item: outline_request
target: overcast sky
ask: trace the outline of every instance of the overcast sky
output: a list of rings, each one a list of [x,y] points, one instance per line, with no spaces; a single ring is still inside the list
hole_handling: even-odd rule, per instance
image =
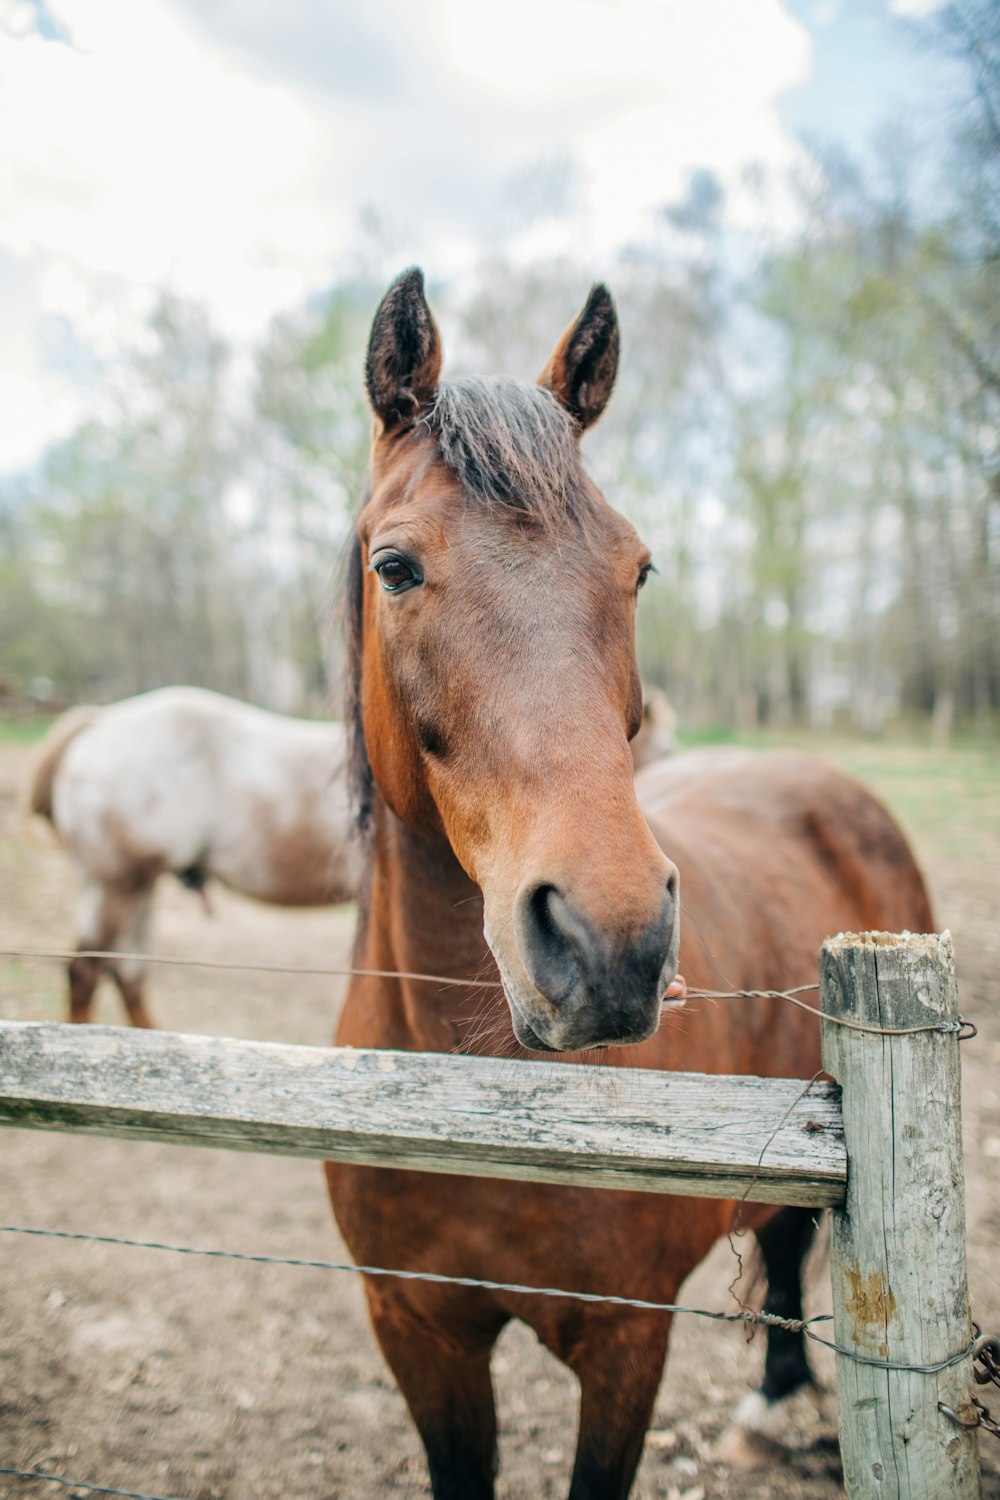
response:
[[[462,272],[486,248],[502,247],[516,257],[573,253],[589,279],[601,276],[616,250],[646,236],[658,207],[681,194],[691,169],[707,166],[728,184],[731,214],[752,216],[753,204],[738,184],[751,161],[779,168],[795,159],[801,130],[858,144],[893,110],[912,110],[927,98],[932,61],[910,46],[894,18],[936,9],[929,0],[504,0],[149,0],[0,0],[0,473],[29,463],[83,412],[101,374],[88,357],[113,358],[164,285],[205,302],[222,330],[239,342],[256,337],[276,311],[295,305],[378,249],[387,273],[417,260],[435,277]]]

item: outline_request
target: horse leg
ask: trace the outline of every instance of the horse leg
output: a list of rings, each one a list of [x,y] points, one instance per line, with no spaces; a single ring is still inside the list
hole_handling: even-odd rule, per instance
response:
[[[100,960],[84,957],[77,953],[70,961],[67,967],[69,986],[69,1021],[75,1023],[86,1023],[91,1019],[94,992],[101,977],[102,965]],[[82,942],[79,947],[86,949],[90,945]]]
[[[153,882],[130,894],[119,929],[119,942],[122,953],[136,956],[110,960],[111,971],[132,1025],[143,1028],[153,1028],[154,1024],[145,1006],[144,989],[146,966],[142,956],[148,951],[150,937]]]
[[[434,1500],[492,1500],[498,1463],[496,1415],[489,1364],[492,1347],[507,1318],[499,1308],[484,1306],[480,1298],[469,1302],[467,1316],[449,1300],[448,1313],[435,1315],[403,1293],[385,1291],[370,1282],[366,1284],[372,1321],[378,1341],[408,1406],[425,1448]]]
[[[106,888],[91,879],[81,876],[81,891],[77,913],[78,950],[67,966],[69,986],[69,1021],[76,1023],[85,1023],[91,1019],[94,993],[105,969],[104,960],[82,956],[89,950],[104,950],[109,931],[108,918],[108,895]]]
[[[748,1393],[737,1409],[731,1425],[719,1443],[718,1456],[739,1466],[754,1467],[775,1459],[781,1451],[773,1445],[780,1442],[786,1417],[785,1401],[801,1388],[816,1385],[807,1359],[804,1333],[768,1326],[763,1379],[759,1388]],[[766,1271],[768,1287],[762,1310],[788,1319],[802,1319],[802,1266],[816,1232],[819,1210],[787,1206],[755,1231]]]
[[[133,1025],[148,1027],[152,1024],[145,1007],[142,991],[144,967],[141,961],[115,958],[97,959],[83,956],[88,950],[143,954],[148,944],[153,881],[125,888],[85,881],[79,911],[77,953],[69,964],[70,1021],[85,1022],[91,1019],[94,993],[103,973],[111,973],[124,1001]]]
[[[581,1389],[580,1422],[569,1500],[624,1500],[630,1490],[640,1459],[663,1369],[671,1319],[665,1314],[626,1314],[617,1308],[613,1315],[591,1314],[582,1319],[582,1332],[562,1357],[579,1378]]]
[[[137,973],[123,973],[117,961],[112,970],[113,976],[126,1009],[130,1023],[136,1027],[154,1029],[155,1025],[146,1007],[143,989],[145,972],[144,967],[135,966]]]
[[[816,1232],[818,1217],[816,1209],[788,1207],[782,1210],[756,1232],[767,1274],[768,1289],[764,1305],[764,1312],[795,1320],[802,1318],[802,1266]],[[802,1386],[815,1383],[806,1355],[805,1336],[801,1333],[770,1326],[767,1331],[765,1366],[760,1392],[771,1405],[790,1395]]]

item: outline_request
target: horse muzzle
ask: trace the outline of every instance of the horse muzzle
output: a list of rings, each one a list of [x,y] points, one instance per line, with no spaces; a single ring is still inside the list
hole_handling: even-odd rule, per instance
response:
[[[522,1045],[536,1050],[561,1052],[639,1043],[653,1034],[660,1024],[662,1000],[677,972],[679,921],[676,872],[670,872],[656,917],[638,930],[621,935],[607,932],[554,884],[538,884],[522,889],[515,904],[514,933],[524,982],[517,983],[509,966],[499,962],[516,1035]]]

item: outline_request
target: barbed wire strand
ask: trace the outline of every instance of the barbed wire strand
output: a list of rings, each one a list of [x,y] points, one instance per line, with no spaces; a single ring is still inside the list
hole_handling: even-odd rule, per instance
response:
[[[688,989],[687,993],[690,998],[716,1001],[734,998],[763,999],[780,999],[835,1025],[872,1035],[891,1036],[913,1035],[926,1032],[935,1032],[958,1035],[960,1040],[970,1039],[979,1033],[973,1023],[960,1016],[954,1021],[945,1021],[904,1028],[890,1028],[874,1027],[842,1017],[838,1017],[796,998],[799,993],[820,989],[818,983],[795,987],[787,991],[757,990],[715,991],[693,988]],[[971,1028],[966,1036],[961,1035],[967,1028]]]
[[[176,1497],[162,1497],[100,1485],[78,1480],[72,1480],[51,1473],[34,1470],[24,1470],[8,1467],[0,1467],[0,1474],[26,1480],[43,1481],[70,1489],[123,1498],[123,1500],[176,1500]]]
[[[714,1321],[760,1325],[796,1332],[859,1363],[890,1371],[933,1374],[959,1363],[973,1353],[977,1341],[974,1337],[966,1348],[939,1363],[920,1365],[883,1360],[849,1350],[816,1334],[811,1325],[832,1321],[832,1314],[818,1314],[808,1319],[794,1319],[750,1308],[730,1313],[610,1294],[594,1293],[395,1268],[176,1245],[123,1237],[0,1223],[0,1232],[57,1239],[163,1251],[175,1254],[235,1260],[248,1263],[333,1271],[534,1296],[541,1296],[650,1311],[695,1316]]]
[[[403,978],[455,987],[502,989],[498,981],[467,979],[405,971],[343,967],[318,967],[238,962],[126,952],[115,950],[30,950],[0,949],[0,958],[15,958],[71,960],[76,958],[149,963],[211,969],[321,977],[351,977]]]
[[[0,958],[55,960],[68,961],[79,958],[106,961],[111,960],[202,968],[219,971],[252,972],[321,977],[351,977],[396,978],[460,988],[502,989],[501,982],[415,972],[351,967],[316,967],[237,962],[103,950],[38,950],[0,949]],[[819,984],[814,982],[783,990],[753,989],[725,991],[688,987],[685,998],[715,1001],[734,999],[777,999],[791,1004],[835,1025],[871,1035],[898,1036],[934,1032],[958,1035],[960,1040],[968,1040],[978,1034],[975,1024],[960,1016],[957,1020],[903,1028],[882,1028],[835,1016],[797,998],[800,994],[819,990]]]

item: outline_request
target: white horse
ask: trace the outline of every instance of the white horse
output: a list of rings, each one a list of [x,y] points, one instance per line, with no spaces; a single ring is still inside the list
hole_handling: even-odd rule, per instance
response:
[[[30,790],[30,810],[49,819],[75,865],[82,887],[76,946],[79,953],[88,950],[141,954],[148,951],[152,898],[158,877],[170,871],[191,889],[202,892],[209,877],[262,901],[291,906],[321,906],[355,899],[361,874],[361,854],[354,838],[345,771],[346,741],[342,724],[290,719],[199,688],[164,688],[102,708],[73,708],[54,724],[39,749]],[[103,972],[114,977],[133,1025],[152,1025],[143,999],[144,964],[140,958],[98,960],[75,956],[69,966],[70,1020],[84,1021],[90,1018],[93,994]]]
[[[642,721],[638,732],[631,742],[634,770],[638,772],[653,762],[676,754],[678,749],[676,735],[678,715],[664,692],[656,686],[644,687],[643,692],[644,701]]]

